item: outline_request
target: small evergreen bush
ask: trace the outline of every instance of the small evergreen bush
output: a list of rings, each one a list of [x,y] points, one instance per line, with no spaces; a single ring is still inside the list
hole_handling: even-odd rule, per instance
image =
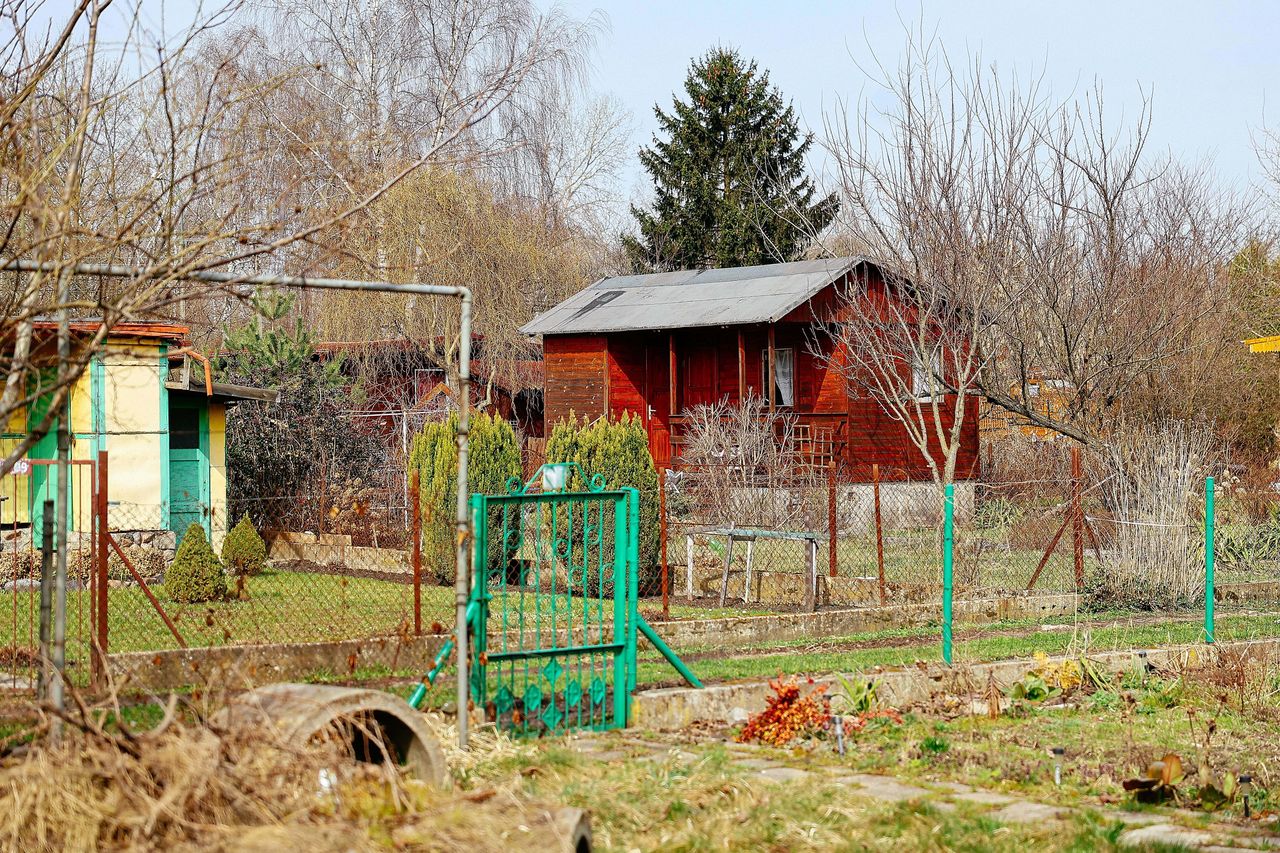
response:
[[[259,574],[266,565],[266,544],[257,531],[246,513],[225,537],[221,551],[222,562],[232,574],[240,576],[251,576]]]
[[[227,585],[223,566],[206,538],[204,528],[198,523],[192,523],[185,533],[165,578],[165,590],[172,601],[183,603],[194,603],[220,600],[227,595]]]

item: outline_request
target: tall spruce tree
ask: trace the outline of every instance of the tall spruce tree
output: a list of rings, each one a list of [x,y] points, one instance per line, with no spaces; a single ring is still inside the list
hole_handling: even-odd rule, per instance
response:
[[[736,51],[718,47],[692,64],[685,83],[687,102],[675,98],[671,114],[654,105],[663,139],[655,135],[653,147],[640,150],[640,161],[653,180],[656,196],[651,211],[632,207],[640,235],[622,237],[628,257],[635,271],[724,267],[773,263],[796,259],[810,243],[813,235],[827,226],[839,209],[835,194],[815,201],[816,187],[805,171],[804,157],[813,143],[813,134],[801,134],[794,112],[753,61],[745,61]]]

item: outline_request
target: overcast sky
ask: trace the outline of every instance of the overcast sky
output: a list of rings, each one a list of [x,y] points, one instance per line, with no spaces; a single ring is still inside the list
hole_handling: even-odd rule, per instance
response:
[[[733,46],[771,72],[772,81],[792,100],[806,125],[821,131],[822,115],[843,98],[854,102],[870,85],[857,63],[869,66],[873,49],[881,64],[897,67],[908,26],[923,26],[935,34],[953,58],[974,52],[1006,69],[1041,70],[1056,97],[1091,87],[1095,78],[1104,84],[1109,118],[1125,107],[1131,117],[1139,104],[1140,86],[1154,91],[1153,147],[1170,150],[1182,158],[1211,157],[1223,180],[1244,184],[1259,178],[1252,137],[1263,124],[1280,128],[1280,3],[1171,0],[1050,2],[1039,0],[968,0],[964,2],[825,2],[666,0],[635,2],[571,0],[563,5],[580,15],[599,8],[610,22],[596,59],[597,87],[613,93],[633,113],[634,148],[649,141],[654,130],[653,104],[669,107],[673,93],[681,88],[690,60],[715,45]],[[628,184],[639,183],[639,168],[633,156],[628,166]]]

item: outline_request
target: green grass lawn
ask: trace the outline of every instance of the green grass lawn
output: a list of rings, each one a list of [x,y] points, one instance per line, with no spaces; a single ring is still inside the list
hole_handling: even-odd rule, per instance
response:
[[[315,642],[391,635],[413,629],[413,587],[408,584],[327,574],[267,571],[246,581],[247,599],[185,605],[168,600],[162,584],[150,588],[189,647],[249,644]],[[108,649],[112,652],[149,651],[178,648],[178,643],[140,587],[130,585],[109,589]],[[9,618],[0,618],[0,647],[34,648],[38,635],[38,589],[0,594],[0,608],[9,597]],[[87,654],[91,629],[89,590],[71,590],[67,597],[69,656],[74,659]],[[421,588],[423,629],[428,632],[452,630],[454,619],[454,588],[426,585]],[[528,629],[540,618],[544,626],[580,626],[581,598],[567,609],[563,596],[554,615],[544,594],[541,613],[525,612]],[[694,607],[672,603],[671,614],[674,618],[710,618],[765,613],[770,611]],[[508,592],[512,609],[520,608],[520,592]],[[502,598],[495,600],[495,625],[500,622]],[[524,594],[525,606],[532,606],[533,594]]]

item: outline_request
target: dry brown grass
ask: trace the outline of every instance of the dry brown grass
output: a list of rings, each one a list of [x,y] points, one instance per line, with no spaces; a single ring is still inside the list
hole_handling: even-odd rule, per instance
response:
[[[151,850],[474,850],[553,849],[555,809],[521,796],[517,782],[466,793],[431,786],[407,777],[394,767],[354,762],[344,737],[319,738],[303,744],[284,744],[269,731],[223,731],[208,723],[204,710],[171,702],[161,724],[147,733],[104,724],[104,710],[81,706],[64,717],[64,737],[56,746],[47,735],[48,717],[31,749],[0,761],[0,850],[13,851],[132,849]],[[521,749],[502,737],[480,737],[473,755],[500,755]],[[445,749],[455,773],[465,774],[469,763],[481,759]]]

